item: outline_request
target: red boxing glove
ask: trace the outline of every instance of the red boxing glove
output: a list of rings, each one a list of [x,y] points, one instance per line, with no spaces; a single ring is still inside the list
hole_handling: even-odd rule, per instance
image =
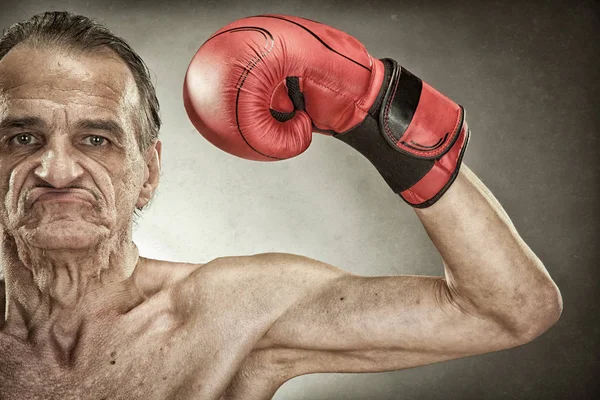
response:
[[[334,136],[355,148],[371,161],[394,191],[413,207],[426,207],[438,200],[456,178],[467,143],[469,133],[462,108],[389,59],[380,60],[372,58],[360,42],[343,32],[311,20],[281,15],[264,15],[241,19],[222,28],[208,39],[197,52],[188,69],[184,85],[184,103],[189,117],[199,132],[220,149],[243,158],[266,161],[291,158],[303,152],[310,144],[313,131]]]

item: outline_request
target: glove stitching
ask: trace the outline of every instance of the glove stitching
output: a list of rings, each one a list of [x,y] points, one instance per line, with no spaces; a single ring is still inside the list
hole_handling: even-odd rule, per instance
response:
[[[413,155],[431,157],[442,155],[446,153],[451,146],[445,146],[438,149],[432,152],[422,151],[412,149],[402,145],[396,141],[396,146],[408,152]],[[389,117],[389,111],[398,86],[398,81],[397,81],[394,88],[393,92],[390,96],[385,109],[384,120],[384,129],[387,135],[393,143],[395,140],[391,129],[388,125]],[[458,129],[460,122],[460,118],[457,116],[455,116],[455,120],[456,120],[454,128],[452,130],[453,133],[448,143],[453,143],[455,137],[459,134]]]
[[[389,114],[391,105],[395,96],[396,91],[399,83],[399,79],[397,79],[394,85],[394,88],[392,92],[388,97],[387,103],[385,108],[384,117],[384,129],[386,134],[392,143],[396,143],[396,145],[398,145],[396,140],[393,136],[392,130],[390,129],[388,125],[389,121]]]
[[[426,151],[421,151],[410,148],[402,145],[403,144],[398,144],[398,146],[415,155],[431,157],[442,155],[448,151],[451,146],[447,145],[435,150],[430,152]],[[460,118],[457,116],[455,116],[456,121],[453,129],[452,130],[453,133],[447,143],[453,143],[455,137],[459,134],[458,129],[460,122]]]

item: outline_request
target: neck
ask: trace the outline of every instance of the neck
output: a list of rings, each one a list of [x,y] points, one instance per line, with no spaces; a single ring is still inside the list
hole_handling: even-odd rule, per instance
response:
[[[46,331],[43,326],[53,326],[59,321],[63,321],[63,329],[71,330],[80,325],[85,314],[83,311],[89,309],[89,301],[94,301],[94,296],[89,294],[105,286],[127,280],[132,274],[139,259],[138,249],[131,239],[131,230],[109,238],[92,247],[83,249],[55,249],[51,250],[32,247],[21,239],[3,232],[2,245],[0,252],[5,271],[7,306],[5,329],[10,329],[11,333],[24,338],[32,337],[30,333]]]

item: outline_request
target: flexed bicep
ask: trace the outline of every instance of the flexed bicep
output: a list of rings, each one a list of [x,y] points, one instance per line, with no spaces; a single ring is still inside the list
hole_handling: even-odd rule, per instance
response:
[[[262,340],[261,345],[267,348],[280,349],[282,355],[287,352],[287,362],[296,365],[297,375],[315,372],[373,372],[403,369],[466,356],[488,352],[518,345],[518,341],[507,332],[493,319],[471,314],[455,303],[443,277],[411,276],[365,277],[348,274],[343,274],[324,285],[317,291],[310,293],[295,304],[276,322]]]

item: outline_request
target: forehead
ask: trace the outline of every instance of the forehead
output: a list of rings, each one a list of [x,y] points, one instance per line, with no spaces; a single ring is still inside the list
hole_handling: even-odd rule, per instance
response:
[[[123,61],[114,53],[108,49],[103,49],[90,54],[78,54],[71,51],[49,47],[37,48],[21,43],[7,53],[0,61],[0,121],[9,114],[34,113],[43,118],[61,112],[68,114],[92,114],[99,116],[127,119],[127,114],[134,113],[139,100],[133,76]]]

